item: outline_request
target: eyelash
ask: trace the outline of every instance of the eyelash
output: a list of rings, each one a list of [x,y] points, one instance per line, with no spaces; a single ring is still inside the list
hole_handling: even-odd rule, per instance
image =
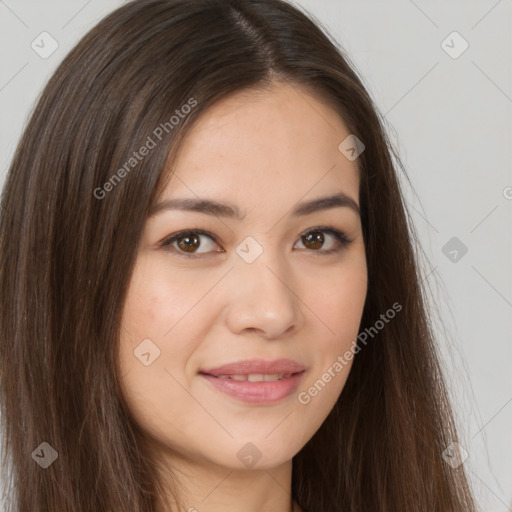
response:
[[[345,233],[331,226],[318,226],[304,232],[301,236],[306,236],[311,233],[318,232],[323,232],[334,236],[340,244],[340,246],[334,249],[324,250],[309,250],[309,252],[318,253],[318,255],[327,255],[340,252],[350,245],[353,241],[353,239],[349,238]],[[187,235],[204,235],[210,237],[217,245],[218,243],[215,236],[210,232],[200,229],[188,229],[180,231],[169,236],[160,243],[160,247],[165,247],[173,249],[178,256],[191,259],[201,257],[209,253],[185,253],[174,247],[171,247],[171,244],[178,239]]]

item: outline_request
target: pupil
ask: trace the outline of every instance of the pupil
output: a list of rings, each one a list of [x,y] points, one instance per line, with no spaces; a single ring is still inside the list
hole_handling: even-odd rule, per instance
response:
[[[305,237],[307,241],[312,243],[312,248],[318,249],[319,247],[320,249],[323,244],[324,238],[322,233],[320,232],[314,232],[316,233],[311,233],[305,236]]]
[[[186,235],[188,236],[184,236],[179,239],[178,244],[182,250],[184,250],[187,252],[194,252],[194,249],[198,249],[192,245],[194,244],[198,245],[198,239],[197,235]],[[191,243],[189,242],[193,239],[195,240]]]

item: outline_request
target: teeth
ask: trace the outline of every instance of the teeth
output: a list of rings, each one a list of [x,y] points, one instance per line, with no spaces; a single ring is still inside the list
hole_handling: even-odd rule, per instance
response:
[[[247,380],[251,382],[272,381],[278,380],[278,379],[282,378],[282,374],[249,374]]]
[[[292,373],[286,374],[259,374],[237,375],[221,375],[217,378],[224,379],[230,379],[240,381],[258,382],[265,381],[274,381],[279,380],[290,377]]]

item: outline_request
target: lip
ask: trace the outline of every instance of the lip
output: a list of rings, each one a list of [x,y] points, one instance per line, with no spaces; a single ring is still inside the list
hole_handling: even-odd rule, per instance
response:
[[[231,363],[218,367],[200,371],[199,375],[214,386],[218,390],[234,398],[247,403],[262,405],[275,403],[291,395],[297,388],[305,372],[305,367],[296,361],[285,359],[270,361],[259,359],[253,359]],[[218,378],[222,375],[276,374],[291,374],[281,380],[253,382]]]
[[[248,360],[243,360],[226,364],[218,367],[208,369],[200,370],[200,373],[214,376],[227,375],[269,374],[278,374],[297,373],[306,370],[305,366],[291,359],[280,359],[268,361],[261,359],[252,359]]]
[[[305,372],[303,371],[277,381],[262,381],[258,382],[242,381],[227,379],[222,379],[212,375],[200,374],[204,379],[208,381],[220,391],[230,396],[247,403],[263,405],[277,402],[291,395],[297,388],[301,379]]]

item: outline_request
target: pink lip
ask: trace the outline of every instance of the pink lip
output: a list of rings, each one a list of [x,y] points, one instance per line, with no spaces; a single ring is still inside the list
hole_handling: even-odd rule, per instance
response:
[[[209,381],[219,390],[233,397],[248,403],[261,404],[259,405],[269,404],[283,399],[291,394],[296,390],[304,372],[300,372],[276,381],[265,381],[257,382],[241,381],[229,379],[221,379],[212,375],[202,374],[202,377]]]
[[[221,391],[244,402],[263,405],[273,403],[283,399],[290,395],[296,390],[305,371],[304,365],[288,359],[282,359],[271,361],[267,361],[260,359],[254,359],[231,363],[215,368],[199,371],[200,375]],[[221,379],[217,376],[226,375],[269,374],[289,374],[293,375],[276,381],[249,382],[230,379]]]
[[[200,373],[216,376],[223,375],[237,375],[260,374],[278,374],[297,373],[305,370],[305,366],[295,361],[288,359],[280,359],[271,361],[267,361],[262,359],[253,359],[249,360],[243,360],[223,365],[215,368],[200,370]]]

